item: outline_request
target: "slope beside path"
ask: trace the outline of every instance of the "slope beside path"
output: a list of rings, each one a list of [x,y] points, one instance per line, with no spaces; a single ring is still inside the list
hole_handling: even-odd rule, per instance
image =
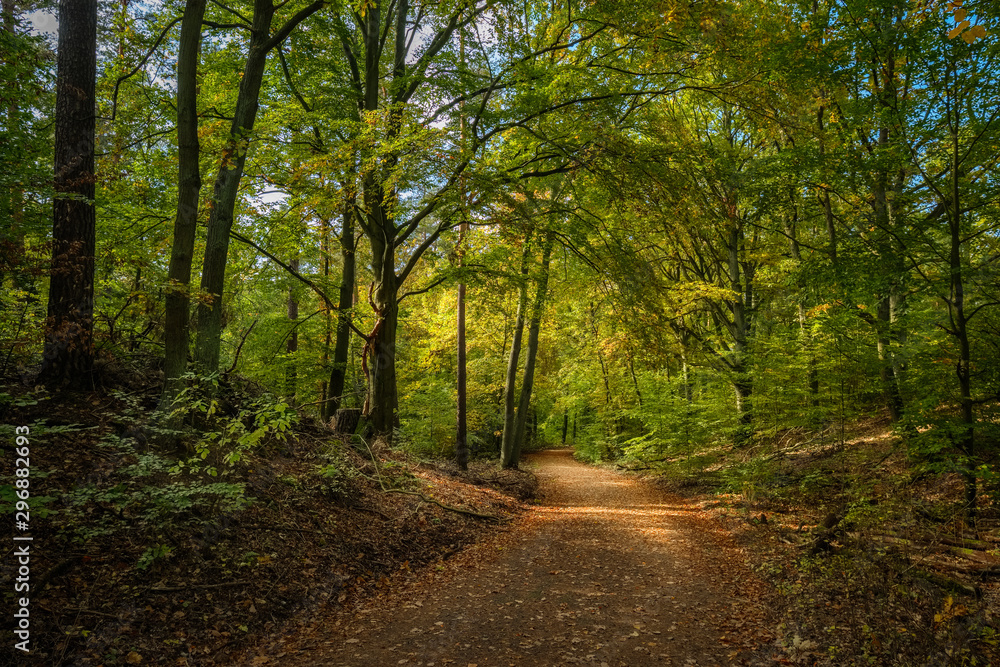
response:
[[[253,664],[374,666],[409,665],[464,667],[586,665],[606,666],[755,664],[758,651],[771,639],[764,627],[766,611],[757,596],[766,589],[743,564],[739,551],[694,508],[640,480],[577,462],[566,449],[545,451],[530,457],[540,478],[543,501],[518,526],[497,539],[479,545],[427,574],[360,608],[308,620],[297,634],[286,635],[252,660]]]

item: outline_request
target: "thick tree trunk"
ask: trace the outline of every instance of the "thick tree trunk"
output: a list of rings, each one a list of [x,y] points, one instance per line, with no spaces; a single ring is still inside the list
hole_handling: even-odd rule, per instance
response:
[[[564,445],[566,444],[568,429],[569,421],[568,408],[564,409],[564,414],[562,430],[561,444]]]
[[[180,378],[186,373],[189,351],[190,285],[197,226],[197,218],[201,184],[199,161],[200,155],[197,110],[197,70],[202,31],[200,27],[208,0],[187,0],[182,21],[177,66],[178,199],[165,300],[164,343],[164,385],[159,408],[162,412],[169,410],[173,400],[182,387]]]
[[[515,431],[510,464],[504,467],[517,467],[520,459],[520,453],[525,434],[531,396],[533,387],[535,366],[537,354],[541,319],[543,311],[548,282],[551,253],[554,239],[553,234],[548,232],[543,247],[541,271],[537,287],[529,328],[524,375],[515,421]]]
[[[516,379],[522,341],[525,315],[527,308],[527,286],[528,260],[530,249],[530,243],[526,238],[522,257],[518,307],[514,326],[513,339],[508,360],[504,392],[504,420],[503,437],[501,445],[501,463],[506,469],[517,465],[514,437],[516,432],[515,407],[515,393]]]
[[[365,198],[370,211],[377,212],[375,224],[378,233],[369,236],[373,252],[372,265],[375,281],[371,289],[371,303],[375,313],[376,321],[367,345],[367,361],[369,370],[368,393],[364,412],[376,434],[390,440],[396,424],[398,399],[395,360],[395,345],[398,316],[397,294],[398,288],[394,262],[395,254],[391,235],[388,242],[383,241],[381,234],[391,222],[382,203],[383,197],[381,188],[370,180],[366,185]]]
[[[96,120],[96,58],[97,0],[61,0],[59,7],[59,25],[57,67],[52,261],[43,363],[40,379],[49,384],[82,388],[92,385],[93,360],[94,265],[96,220],[94,204],[95,184],[94,144]]]

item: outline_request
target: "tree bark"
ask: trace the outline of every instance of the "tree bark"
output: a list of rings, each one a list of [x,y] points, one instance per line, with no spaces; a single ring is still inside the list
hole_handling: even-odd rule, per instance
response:
[[[234,222],[235,206],[248,152],[249,144],[259,105],[260,90],[268,54],[300,22],[323,6],[323,2],[317,1],[300,10],[272,36],[271,27],[276,7],[271,0],[255,0],[247,60],[240,83],[230,135],[223,149],[221,162],[214,186],[212,206],[209,218],[201,282],[201,289],[208,297],[199,302],[195,359],[203,372],[215,372],[219,365],[221,335],[223,326],[222,309],[230,234]]]
[[[352,184],[348,189],[348,194],[344,206],[340,239],[342,270],[339,293],[336,335],[332,367],[330,372],[329,391],[326,403],[326,419],[330,418],[342,405],[347,372],[351,333],[350,325],[353,315],[356,275],[356,247],[354,223],[355,196]]]
[[[202,372],[210,373],[218,370],[222,327],[222,312],[230,233],[234,222],[235,206],[249,146],[249,138],[255,122],[267,56],[266,46],[274,13],[274,7],[269,0],[256,0],[248,54],[240,84],[230,135],[224,148],[214,187],[201,280],[201,289],[208,297],[199,301],[197,326],[196,359]]]
[[[514,327],[513,338],[509,355],[504,390],[504,421],[503,436],[501,444],[501,463],[503,467],[507,468],[516,466],[514,437],[516,432],[515,411],[515,393],[516,379],[523,333],[525,315],[527,308],[527,285],[528,261],[530,250],[529,238],[526,238],[521,263],[518,307]]]
[[[457,422],[455,452],[457,464],[462,471],[468,469],[469,453],[467,438],[467,389],[465,300],[466,286],[462,282],[458,287],[457,310]]]
[[[467,371],[466,348],[466,286],[463,280],[458,287],[456,324],[457,352],[457,374],[456,383],[457,387],[456,440],[455,450],[456,462],[461,470],[468,470],[469,450],[467,438]],[[468,230],[468,223],[463,221],[460,225],[457,253],[459,267],[463,265],[465,236]],[[465,149],[466,132],[464,110],[464,102],[460,106],[460,115],[459,119],[462,149]],[[464,176],[460,183],[460,196],[462,215],[466,216],[466,197]],[[465,69],[465,48],[464,33],[460,31],[459,35],[460,49],[460,67]]]
[[[190,283],[197,227],[198,206],[201,186],[197,107],[197,71],[202,32],[200,28],[208,0],[187,0],[182,21],[177,65],[178,199],[165,300],[164,343],[164,383],[159,409],[167,412],[178,392],[182,389],[181,378],[187,370],[190,338]]]
[[[375,281],[371,288],[371,305],[375,313],[375,324],[366,347],[369,364],[367,397],[364,412],[376,434],[390,440],[396,424],[398,398],[395,359],[395,345],[398,320],[398,307],[397,303],[398,279],[395,272],[395,253],[391,234],[384,236],[374,234],[369,236],[373,251],[372,264]],[[371,179],[367,179],[365,196],[369,209],[379,215],[374,223],[383,231],[393,224],[383,204],[382,189]]]
[[[960,130],[960,107],[956,98],[954,105],[949,104],[947,110],[951,133],[951,204],[949,208],[949,228],[950,244],[949,261],[951,278],[950,297],[951,332],[959,342],[959,358],[956,369],[960,392],[961,420],[962,427],[956,445],[967,459],[962,467],[965,486],[966,514],[971,518],[977,514],[978,487],[975,462],[976,457],[975,442],[975,420],[971,384],[971,349],[967,326],[969,318],[966,312],[962,259],[962,221],[960,180],[962,169]]]
[[[741,270],[740,252],[743,241],[743,233],[741,224],[734,224],[730,230],[727,246],[729,261],[729,279],[731,287],[736,296],[731,301],[733,344],[730,356],[730,367],[735,394],[738,419],[734,440],[734,444],[739,447],[749,444],[753,435],[753,411],[752,406],[753,382],[748,363],[752,300],[753,296],[751,276]]]
[[[298,350],[298,330],[296,325],[299,315],[299,304],[294,292],[294,285],[290,284],[287,303],[287,317],[292,328],[286,341],[285,380],[285,394],[294,406],[297,390],[297,367],[296,354]],[[290,260],[289,265],[293,271],[298,271],[300,262],[297,256]]]
[[[43,364],[39,379],[49,384],[64,387],[83,388],[92,385],[94,355],[93,344],[94,268],[96,217],[94,205],[95,183],[95,164],[94,147],[96,120],[96,60],[97,0],[61,0],[59,7],[59,25],[57,66],[52,259]]]
[[[8,200],[4,192],[0,197],[4,200],[1,209],[9,215],[10,225],[0,228],[0,285],[2,285],[5,277],[5,271],[9,271],[16,287],[26,288],[30,287],[30,283],[23,284],[19,266],[23,263],[25,254],[24,231],[24,191],[19,185],[10,189]],[[2,0],[4,30],[12,41],[16,38],[17,3],[13,0]],[[18,94],[10,94],[6,111],[8,127],[15,128],[22,118]],[[6,295],[0,295],[0,309],[7,308]]]
[[[527,424],[528,412],[533,386],[541,319],[543,311],[548,281],[550,260],[554,237],[552,233],[548,231],[543,247],[541,271],[536,291],[529,328],[524,374],[515,421],[515,429],[512,450],[509,464],[505,463],[505,467],[517,467],[524,438]]]

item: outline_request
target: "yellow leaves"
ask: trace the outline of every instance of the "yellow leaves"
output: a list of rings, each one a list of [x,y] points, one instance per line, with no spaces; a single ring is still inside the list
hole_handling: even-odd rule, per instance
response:
[[[945,601],[942,611],[934,616],[934,620],[935,624],[943,623],[949,620],[963,616],[968,615],[968,609],[962,604],[955,605],[952,596],[948,596]]]
[[[812,317],[825,313],[831,310],[835,305],[831,303],[824,303],[816,306],[812,308],[807,311],[807,316]]]
[[[964,40],[971,45],[976,39],[983,38],[987,35],[986,29],[981,25],[975,25],[967,32],[962,35]]]
[[[948,39],[953,39],[961,35],[964,41],[968,44],[972,44],[978,39],[985,38],[987,34],[985,27],[981,25],[972,23],[967,10],[962,7],[962,0],[955,0],[947,4],[947,9],[953,12],[953,17],[956,25],[947,33]]]
[[[965,20],[960,23],[948,33],[948,38],[952,39],[962,33],[969,25],[969,21]]]

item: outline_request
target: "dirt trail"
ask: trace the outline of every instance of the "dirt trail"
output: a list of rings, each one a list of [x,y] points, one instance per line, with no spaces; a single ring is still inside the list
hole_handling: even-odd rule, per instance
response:
[[[495,543],[455,559],[449,570],[412,584],[348,618],[314,620],[308,640],[289,637],[279,642],[281,652],[259,657],[257,664],[383,666],[395,665],[454,666],[594,665],[600,667],[655,665],[714,665],[751,664],[759,643],[770,639],[762,628],[765,613],[755,596],[764,589],[742,564],[739,552],[692,507],[640,481],[574,461],[569,450],[551,450],[533,456],[544,500],[522,524]]]

